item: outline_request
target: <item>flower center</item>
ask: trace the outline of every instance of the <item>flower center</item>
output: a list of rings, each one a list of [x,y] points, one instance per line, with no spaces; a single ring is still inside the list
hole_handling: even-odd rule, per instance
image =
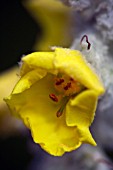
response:
[[[56,114],[58,118],[59,117],[61,116],[66,105],[69,99],[73,96],[81,92],[84,88],[84,86],[76,80],[64,74],[61,74],[57,75],[54,79],[54,87],[56,90],[57,95],[53,94],[50,94],[49,96],[54,102],[58,102],[59,100],[64,99],[64,101],[61,107]]]
[[[57,91],[61,94],[62,94],[63,98],[65,96],[70,96],[74,94],[78,93],[82,90],[83,86],[77,81],[70,77],[66,75],[61,75],[63,76],[59,76],[55,77],[54,82],[55,80],[54,86]]]

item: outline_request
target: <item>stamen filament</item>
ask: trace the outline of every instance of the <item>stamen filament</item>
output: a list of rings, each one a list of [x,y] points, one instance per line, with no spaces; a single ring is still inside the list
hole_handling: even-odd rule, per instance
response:
[[[65,108],[62,107],[57,111],[56,116],[59,117],[63,114],[63,109]]]
[[[58,111],[57,110],[56,116],[59,117],[63,114],[63,110],[64,110],[67,103],[69,101],[70,97],[65,97],[64,103],[63,104]]]

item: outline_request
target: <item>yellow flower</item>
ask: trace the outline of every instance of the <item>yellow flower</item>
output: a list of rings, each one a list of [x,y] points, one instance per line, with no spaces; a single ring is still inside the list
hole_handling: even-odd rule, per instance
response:
[[[21,77],[19,81],[16,85],[11,95],[5,100],[10,108],[12,112],[16,117],[20,117],[28,128],[31,129],[32,136],[35,142],[39,144],[45,150],[49,153],[56,156],[60,156],[66,152],[72,151],[79,147],[83,143],[88,143],[93,145],[97,145],[96,144],[89,131],[89,127],[93,120],[98,98],[100,95],[104,93],[104,88],[99,78],[83,57],[81,52],[74,50],[67,49],[63,48],[57,48],[52,52],[35,52],[28,55],[22,58],[22,66],[20,72]]]
[[[23,3],[25,7],[31,14],[36,21],[40,26],[42,30],[42,35],[40,41],[38,36],[38,40],[36,43],[34,47],[34,49],[41,51],[46,51],[50,50],[50,47],[55,45],[58,46],[68,47],[70,45],[73,38],[72,37],[70,26],[71,22],[70,23],[70,18],[71,8],[70,8],[66,6],[61,2],[57,0],[26,0],[28,1],[23,1]],[[63,36],[58,36],[61,35]]]

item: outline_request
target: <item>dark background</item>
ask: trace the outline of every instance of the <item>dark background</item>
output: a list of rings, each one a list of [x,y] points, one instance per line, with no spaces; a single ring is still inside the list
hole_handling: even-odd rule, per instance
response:
[[[36,39],[36,37],[39,37],[40,39],[41,31],[39,25],[37,25],[28,12],[22,5],[22,1],[20,0],[2,0],[0,4],[0,15],[1,19],[0,29],[1,27],[0,36],[0,71],[2,71],[16,64],[20,59],[22,55],[30,53],[32,50],[33,45]]]
[[[18,63],[23,55],[32,52],[32,48],[34,43],[35,43],[36,37],[40,38],[41,32],[40,26],[34,21],[28,12],[22,5],[22,1],[20,0],[4,0],[0,1],[0,54],[0,73],[4,71],[9,68],[10,68]],[[32,140],[29,131],[28,132],[23,135],[23,136],[18,134],[10,136],[11,137],[4,138],[0,136],[0,170],[27,170],[30,165],[34,159],[35,155],[33,150],[31,151],[28,146],[29,140]],[[36,159],[37,162],[41,162],[41,152],[40,150],[37,154]]]

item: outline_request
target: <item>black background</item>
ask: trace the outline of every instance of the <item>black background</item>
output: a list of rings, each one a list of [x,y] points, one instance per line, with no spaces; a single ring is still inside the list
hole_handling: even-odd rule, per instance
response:
[[[39,26],[32,18],[28,12],[24,7],[21,0],[2,0],[0,4],[0,13],[1,21],[0,28],[1,26],[0,37],[0,71],[2,71],[16,64],[20,59],[22,55],[30,53],[32,50],[33,44],[35,43],[36,37],[39,37],[40,39],[41,31],[41,30]]]
[[[32,48],[34,44],[37,37],[39,37],[40,39],[41,31],[40,26],[34,21],[28,12],[23,6],[21,0],[4,0],[0,1],[0,72],[2,72],[9,68],[10,68],[18,63],[23,55],[32,52]],[[26,134],[22,136],[17,134],[6,138],[1,137],[0,135],[0,170],[27,170],[31,161],[34,159],[34,154],[29,151],[28,144],[29,139],[31,139],[31,136],[26,133]],[[40,163],[41,155],[39,158],[37,155],[37,162],[39,161]]]

